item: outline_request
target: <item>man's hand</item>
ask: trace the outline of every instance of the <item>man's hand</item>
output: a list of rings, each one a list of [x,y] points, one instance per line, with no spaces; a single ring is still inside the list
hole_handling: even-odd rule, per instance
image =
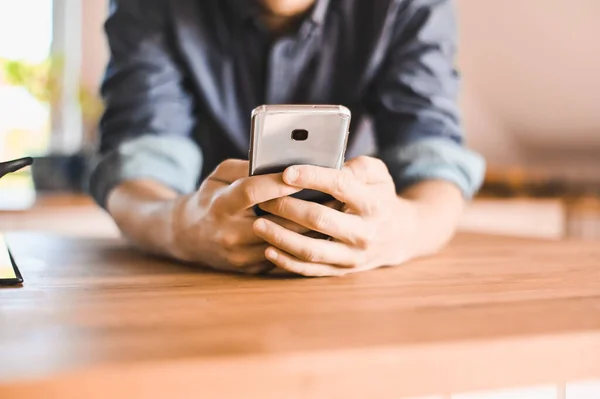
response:
[[[178,199],[173,210],[173,256],[183,260],[202,263],[216,269],[252,273],[260,273],[273,268],[272,264],[265,259],[265,249],[269,246],[253,232],[253,224],[257,219],[252,209],[254,205],[298,192],[300,188],[283,184],[282,174],[276,174],[248,177],[248,161],[228,160],[219,165],[215,171],[205,180],[197,192]],[[268,221],[285,227],[287,231],[302,234],[308,231],[294,223],[274,216],[267,216]]]
[[[257,219],[252,210],[254,205],[300,191],[300,189],[283,183],[281,174],[248,177],[248,161],[229,160],[222,163],[204,182],[197,192],[181,197],[167,187],[153,181],[131,181],[123,183],[114,189],[109,196],[108,209],[122,231],[132,242],[151,252],[170,256],[180,260],[197,263],[221,270],[249,273],[259,273],[272,269],[274,265],[265,259],[266,243],[253,232],[253,224]],[[275,216],[268,216],[269,220],[297,233],[306,233],[307,229]]]
[[[420,225],[430,225],[422,215],[428,209],[424,204],[440,205],[429,201],[432,187],[427,188],[424,202],[399,198],[396,193],[394,183],[385,165],[378,158],[360,157],[349,162],[340,170],[307,166],[297,166],[289,168],[284,172],[283,179],[290,186],[321,191],[329,194],[345,204],[341,212],[319,204],[288,197],[275,199],[262,204],[261,208],[284,219],[331,237],[327,240],[310,238],[296,233],[273,221],[261,218],[254,223],[254,232],[271,245],[266,252],[266,257],[277,266],[288,271],[307,276],[327,276],[342,275],[389,265],[397,265],[417,256],[432,252],[450,237],[454,227],[444,228],[442,233],[423,230]],[[442,191],[447,190],[456,206],[450,205],[453,210],[462,208],[462,200],[459,191],[442,181]],[[430,233],[429,243],[422,237]],[[439,239],[439,245],[431,243]]]

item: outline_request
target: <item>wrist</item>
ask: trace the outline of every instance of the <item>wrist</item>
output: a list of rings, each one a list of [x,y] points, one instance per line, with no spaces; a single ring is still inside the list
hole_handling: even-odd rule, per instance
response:
[[[402,246],[402,250],[398,252],[398,245],[392,246],[392,250],[396,253],[397,261],[402,263],[415,258],[426,255],[428,246],[427,237],[428,237],[427,226],[428,222],[426,205],[416,200],[409,200],[398,197],[396,203],[393,227],[394,231],[390,233],[390,237],[398,237],[403,241]]]
[[[168,250],[173,238],[171,234],[172,210],[177,198],[176,193],[154,182],[148,181],[132,181],[123,183],[111,191],[108,200],[108,210],[124,236],[135,245],[147,251],[164,255],[168,255]]]
[[[130,232],[129,237],[132,242],[146,251],[159,255],[178,258],[175,254],[176,252],[176,242],[174,224],[174,209],[176,208],[177,200],[163,200],[150,204],[146,204],[145,208],[138,212],[132,212],[132,220],[130,228],[126,230]],[[124,228],[120,229],[125,232]]]
[[[462,194],[458,188],[451,183],[443,181],[424,181],[407,189],[398,200],[402,207],[409,209],[410,218],[401,214],[401,218],[410,220],[410,229],[409,234],[410,247],[407,252],[411,258],[431,255],[440,251],[453,237],[465,204]]]
[[[179,247],[180,240],[177,239],[181,227],[179,222],[180,218],[181,208],[186,205],[181,196],[171,201],[161,204],[160,208],[157,208],[154,221],[160,231],[155,238],[161,240],[152,244],[156,247],[160,248],[161,252],[169,257],[180,260],[185,260],[184,256],[183,249]]]
[[[414,230],[413,257],[420,257],[435,254],[442,248],[445,243],[445,234],[439,234],[444,227],[437,224],[435,219],[436,209],[432,209],[433,205],[427,201],[409,200],[412,203],[415,210],[415,218],[416,222],[414,226]]]
[[[165,242],[163,243],[165,252],[170,257],[183,261],[190,261],[190,249],[186,243],[190,233],[188,229],[191,219],[187,216],[189,203],[189,195],[178,198],[171,202],[166,210],[163,218],[165,229]],[[202,233],[195,229],[195,235]]]

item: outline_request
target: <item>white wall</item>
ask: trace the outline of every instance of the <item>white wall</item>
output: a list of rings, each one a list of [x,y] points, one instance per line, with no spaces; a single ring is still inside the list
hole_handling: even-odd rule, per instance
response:
[[[463,101],[471,144],[482,151],[492,164],[504,165],[517,163],[534,167],[551,167],[554,174],[566,174],[572,177],[600,177],[600,0],[458,0],[461,31],[460,67],[466,79]]]

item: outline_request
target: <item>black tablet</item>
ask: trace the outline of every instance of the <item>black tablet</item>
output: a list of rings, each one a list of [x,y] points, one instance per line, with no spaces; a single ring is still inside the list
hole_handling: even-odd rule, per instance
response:
[[[19,285],[23,283],[23,279],[10,253],[4,236],[0,233],[0,286],[14,286]]]

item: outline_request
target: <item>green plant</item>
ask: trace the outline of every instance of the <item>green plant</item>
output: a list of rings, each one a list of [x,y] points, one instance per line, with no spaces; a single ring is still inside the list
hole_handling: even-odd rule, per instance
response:
[[[4,80],[9,84],[13,86],[20,86],[25,88],[36,98],[42,102],[51,102],[56,90],[54,87],[51,70],[52,66],[52,61],[48,59],[43,62],[38,64],[27,63],[23,61],[5,60],[1,61],[4,74]]]
[[[0,70],[1,76],[9,85],[23,87],[33,96],[41,102],[52,104],[60,97],[61,89],[58,77],[63,67],[63,61],[61,57],[53,56],[39,63],[29,63],[24,61],[6,60],[0,59]],[[84,86],[80,84],[78,93],[80,106],[84,123],[88,125],[95,124],[103,109],[101,101],[95,93]]]

